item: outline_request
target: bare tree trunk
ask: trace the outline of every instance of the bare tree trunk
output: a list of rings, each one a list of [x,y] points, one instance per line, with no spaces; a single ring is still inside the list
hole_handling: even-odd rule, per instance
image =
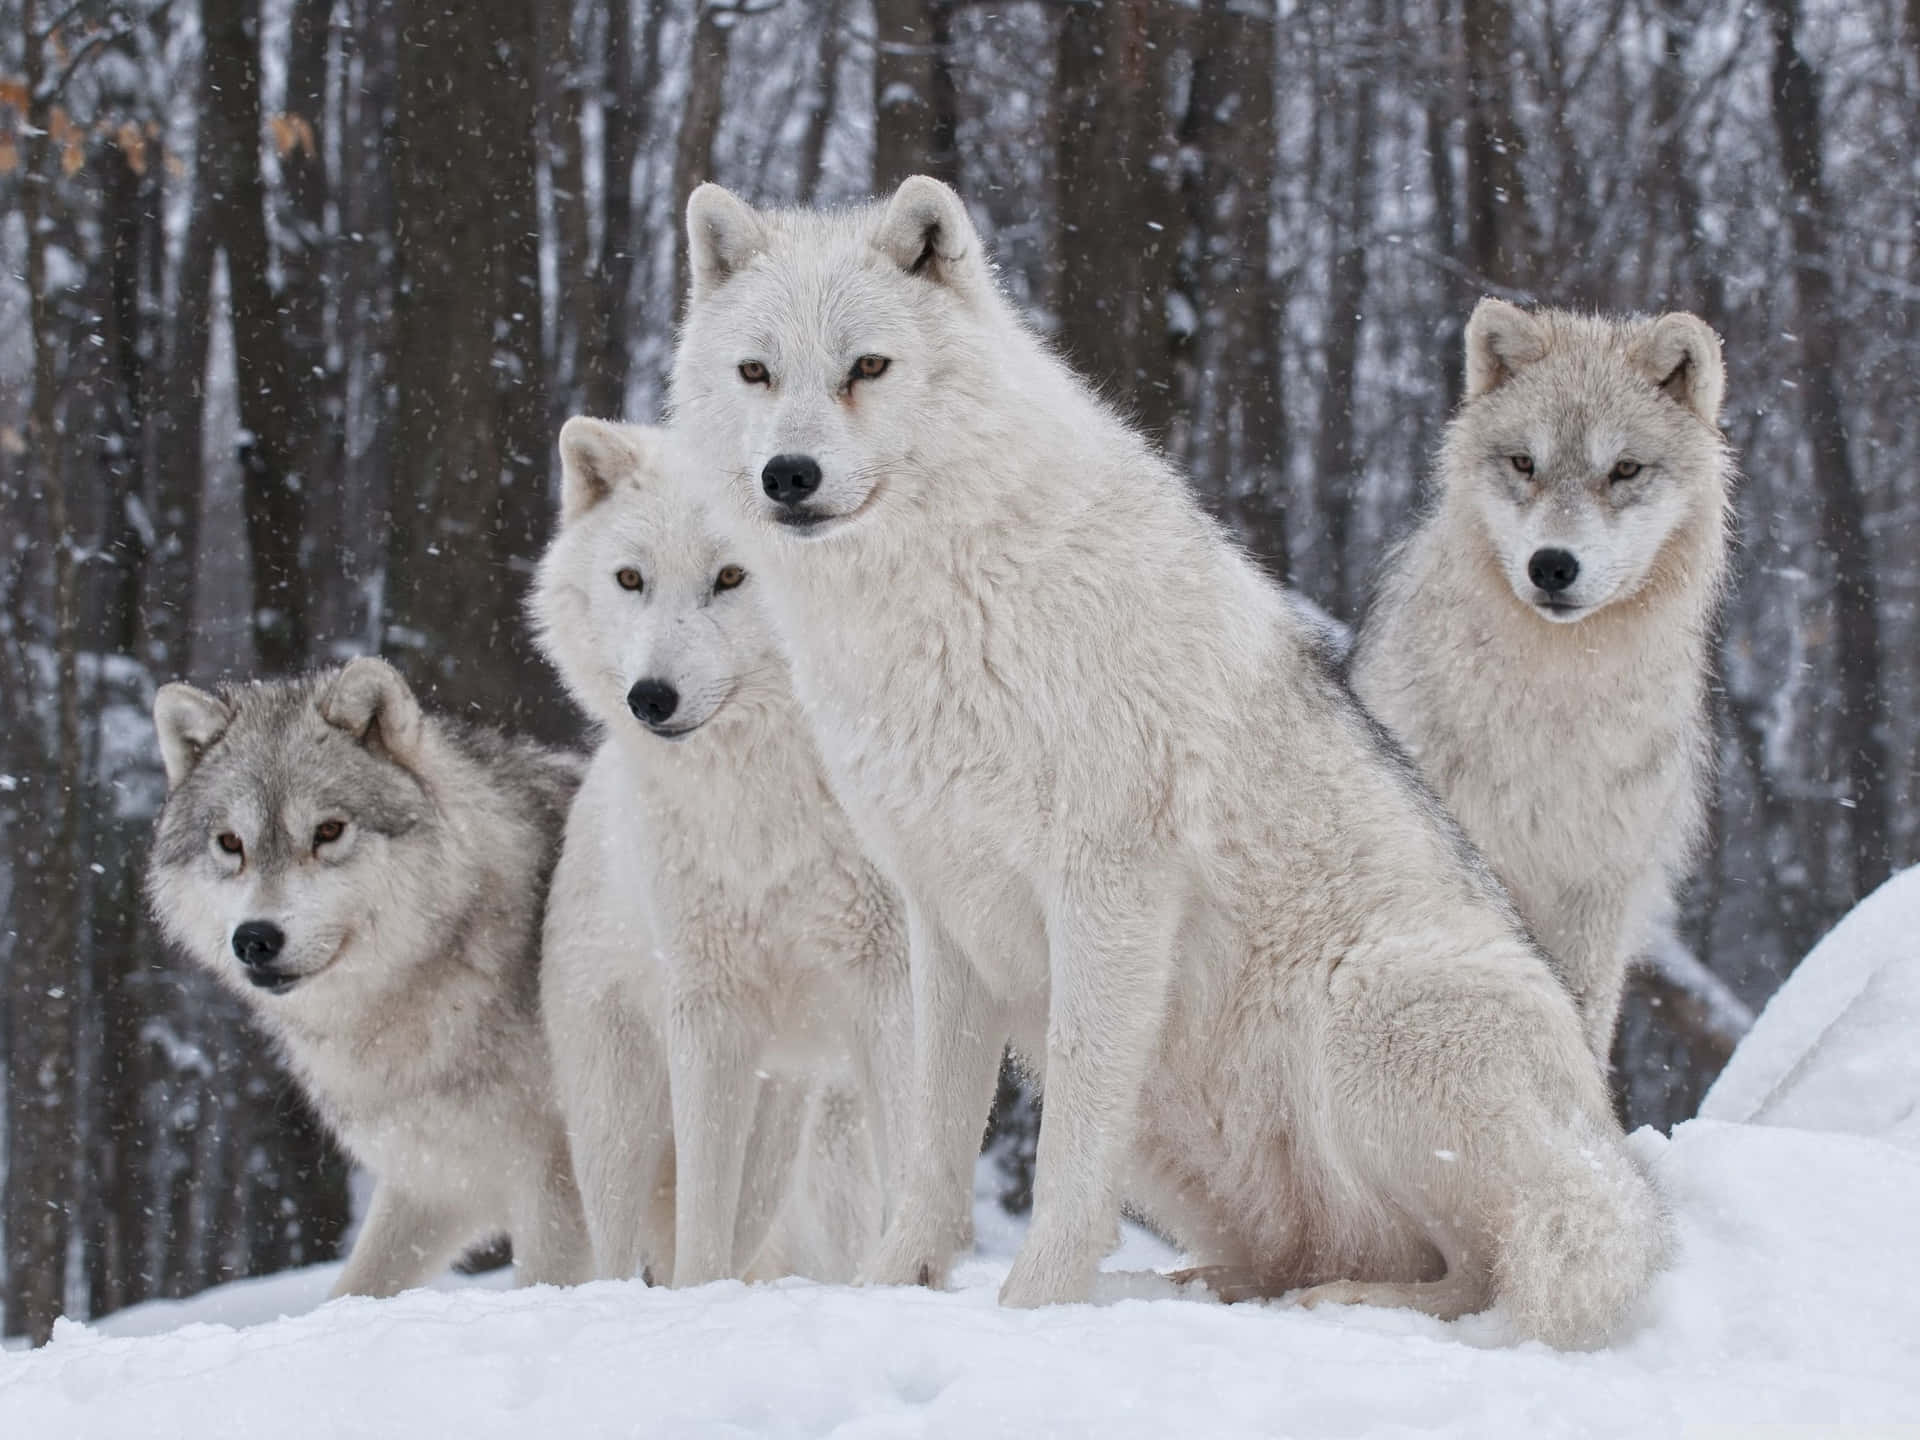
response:
[[[1361,475],[1355,448],[1358,427],[1354,407],[1367,277],[1367,245],[1371,215],[1376,93],[1371,66],[1362,65],[1352,93],[1347,149],[1339,161],[1341,196],[1333,208],[1333,235],[1325,330],[1324,365],[1314,459],[1316,489],[1320,502],[1324,554],[1321,598],[1336,615],[1352,619],[1355,607],[1350,571],[1351,526]],[[1379,36],[1380,6],[1370,6],[1373,35]]]
[[[1464,0],[1463,19],[1467,91],[1466,124],[1466,211],[1469,259],[1485,283],[1521,291],[1532,288],[1539,239],[1529,209],[1522,164],[1527,142],[1518,122],[1514,100],[1511,12],[1506,0]]]
[[[214,231],[228,258],[242,437],[239,447],[249,544],[253,565],[251,621],[257,662],[269,673],[291,672],[305,661],[308,646],[307,585],[301,553],[305,532],[305,479],[299,473],[305,438],[312,433],[309,390],[293,379],[292,356],[281,328],[281,303],[269,279],[273,261],[266,224],[266,198],[261,171],[262,121],[260,95],[259,17],[256,0],[203,0],[206,99],[201,121],[219,126],[221,173],[211,191],[216,211]]]
[[[1057,215],[1056,304],[1069,357],[1156,438],[1167,438],[1177,409],[1176,352],[1167,314],[1184,226],[1168,114],[1167,66],[1181,18],[1165,0],[1091,0],[1065,8],[1059,24],[1053,116],[1054,197]]]
[[[673,188],[673,220],[676,243],[672,290],[676,306],[684,304],[689,278],[683,217],[688,197],[699,184],[713,177],[713,149],[721,119],[731,33],[739,14],[731,0],[696,0],[698,17],[692,42],[690,76],[674,153]]]
[[[335,0],[296,0],[291,17],[284,112],[271,126],[283,187],[277,260],[280,269],[281,326],[290,368],[289,383],[302,394],[296,411],[306,433],[288,437],[298,447],[294,462],[305,504],[302,542],[306,556],[308,650],[324,655],[332,642],[353,638],[358,616],[358,567],[347,540],[351,499],[347,485],[345,371],[335,339],[342,331],[337,300],[330,335],[329,294],[337,294],[334,246],[327,229],[329,132],[328,91]],[[341,148],[341,169],[351,165],[351,156]]]
[[[1823,231],[1830,207],[1824,178],[1819,79],[1797,48],[1799,0],[1767,0],[1776,44],[1771,81],[1773,117],[1788,189],[1803,393],[1819,508],[1819,548],[1833,566],[1840,707],[1834,723],[1839,759],[1850,777],[1853,896],[1858,899],[1890,875],[1888,792],[1896,774],[1882,719],[1878,587],[1861,490],[1853,466],[1839,376],[1840,327]]]
[[[557,293],[552,329],[553,350],[550,368],[554,427],[574,410],[583,391],[583,373],[594,327],[591,314],[596,302],[585,169],[581,59],[573,30],[570,5],[536,6],[540,46],[536,73],[554,226]]]
[[[885,195],[911,174],[924,173],[954,184],[957,178],[955,88],[950,59],[953,0],[874,0],[875,52],[873,69],[874,141],[872,191]]]
[[[513,0],[478,0],[452,12],[436,0],[414,0],[401,10],[396,119],[391,144],[395,211],[394,432],[386,595],[387,639],[395,661],[427,701],[452,714],[553,735],[566,729],[551,677],[532,647],[521,613],[523,586],[548,532],[550,434],[542,357],[532,12]]]
[[[52,556],[55,683],[53,776],[38,781],[46,788],[24,821],[50,838],[25,852],[15,885],[34,929],[17,937],[9,969],[6,1118],[7,1149],[5,1331],[44,1344],[65,1307],[66,1260],[72,1225],[77,1114],[74,1084],[77,918],[76,845],[82,789],[78,662],[76,548],[56,406],[57,361],[47,257],[47,214],[53,181],[53,156],[49,136],[51,91],[44,63],[46,38],[37,0],[25,0],[23,11],[29,122],[21,197],[34,385],[28,442],[43,489]]]
[[[666,6],[663,0],[651,0],[642,38],[641,80],[637,87],[631,49],[633,0],[608,0],[607,77],[602,103],[604,216],[600,254],[593,276],[590,332],[585,347],[584,403],[588,413],[613,418],[624,413],[630,361],[628,316],[635,263],[635,236],[632,183],[637,156],[650,132],[652,90],[658,79],[659,30]]]
[[[1281,358],[1271,251],[1272,181],[1276,152],[1274,67],[1276,18],[1273,5],[1253,7],[1212,0],[1203,7],[1193,51],[1193,70],[1181,142],[1191,159],[1187,172],[1187,222],[1198,239],[1192,285],[1200,329],[1195,414],[1187,461],[1197,484],[1213,497],[1253,551],[1286,578],[1285,481],[1289,437],[1279,394]]]
[[[1454,86],[1463,66],[1461,39],[1452,0],[1436,0],[1430,36],[1432,43],[1420,68],[1428,185],[1432,206],[1430,226],[1432,248],[1441,268],[1445,298],[1431,353],[1449,358],[1444,368],[1448,410],[1458,404],[1464,390],[1464,369],[1457,361],[1464,339],[1465,319],[1477,297],[1474,287],[1462,282],[1459,272],[1462,266],[1458,232],[1460,207],[1452,150],[1452,126],[1459,109]],[[1408,22],[1407,43],[1417,45],[1424,39],[1416,21]]]
[[[805,201],[816,201],[824,177],[826,141],[838,107],[838,75],[843,49],[842,33],[844,0],[826,0],[821,13],[818,47],[814,67],[819,87],[810,113],[802,144],[799,172]]]

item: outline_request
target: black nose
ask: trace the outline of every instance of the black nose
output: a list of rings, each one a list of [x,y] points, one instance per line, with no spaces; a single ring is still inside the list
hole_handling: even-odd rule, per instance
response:
[[[248,921],[236,927],[231,940],[232,948],[242,963],[250,968],[258,968],[271,964],[281,952],[285,943],[285,935],[277,925],[264,921]]]
[[[679,696],[673,686],[658,679],[647,678],[638,681],[631,687],[627,699],[629,708],[638,719],[650,726],[658,726],[670,718],[677,707]]]
[[[779,504],[791,506],[801,504],[818,489],[822,478],[819,466],[811,456],[782,453],[767,462],[762,474],[763,489],[767,496]]]
[[[1573,584],[1579,574],[1579,565],[1575,556],[1567,550],[1556,548],[1541,548],[1530,557],[1527,569],[1530,580],[1540,589],[1550,594],[1562,593]]]

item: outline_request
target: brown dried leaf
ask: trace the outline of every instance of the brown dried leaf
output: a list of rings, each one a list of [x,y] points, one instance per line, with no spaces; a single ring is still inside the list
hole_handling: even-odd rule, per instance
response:
[[[147,140],[139,125],[131,121],[121,122],[114,133],[114,141],[125,157],[129,168],[137,175],[145,175],[147,167]]]
[[[0,175],[11,174],[18,168],[20,161],[18,149],[12,134],[0,135]]]
[[[297,147],[310,158],[317,158],[317,141],[311,124],[304,116],[290,112],[280,112],[270,118],[269,123],[277,154],[284,159]]]
[[[0,103],[10,106],[24,115],[29,107],[29,93],[25,80],[12,76],[0,78]]]
[[[85,163],[84,142],[76,135],[64,145],[61,155],[61,165],[63,174],[69,178],[82,169]]]

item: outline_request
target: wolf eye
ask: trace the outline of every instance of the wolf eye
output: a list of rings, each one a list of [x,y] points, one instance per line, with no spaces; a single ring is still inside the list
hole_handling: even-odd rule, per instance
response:
[[[1522,475],[1531,476],[1535,469],[1533,458],[1529,454],[1521,453],[1510,456],[1510,462],[1515,470]]]
[[[1610,473],[1610,480],[1618,482],[1632,479],[1638,475],[1644,467],[1640,462],[1622,459],[1615,464]]]
[[[316,826],[313,838],[316,846],[327,844],[338,840],[344,832],[344,822],[338,819],[328,819]]]
[[[638,570],[632,567],[623,567],[616,571],[616,581],[622,589],[632,592],[637,592],[643,589],[643,578]]]
[[[244,846],[239,836],[232,832],[221,832],[216,838],[216,843],[219,849],[224,853],[237,856],[243,853]]]
[[[741,363],[737,368],[742,379],[750,384],[770,384],[769,370],[762,362],[750,360]]]
[[[721,568],[715,578],[714,589],[716,593],[728,591],[738,587],[745,580],[745,571],[738,565],[730,564]]]
[[[877,355],[861,355],[855,362],[849,377],[854,380],[877,378],[885,373],[890,365],[890,358]]]

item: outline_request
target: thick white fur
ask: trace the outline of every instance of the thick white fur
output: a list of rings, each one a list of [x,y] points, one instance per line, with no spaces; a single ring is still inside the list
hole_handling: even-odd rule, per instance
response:
[[[510,1234],[520,1283],[577,1283],[590,1277],[591,1256],[536,1007],[540,904],[565,802],[579,776],[576,757],[499,740],[463,739],[423,712],[399,674],[383,661],[364,657],[322,676],[207,693],[179,683],[161,687],[154,712],[171,789],[147,885],[166,933],[245,1000],[343,1147],[378,1179],[370,1208],[333,1294],[387,1296],[426,1282],[475,1242]],[[284,929],[294,988],[278,996],[248,985],[229,945],[236,925],[266,919]],[[373,809],[418,807],[412,828],[390,836],[360,822],[363,800]],[[344,819],[345,833],[322,854],[306,840],[322,818]],[[245,860],[217,851],[214,836],[229,829],[246,834]],[[383,758],[357,757],[337,729]],[[282,804],[263,814],[262,799],[280,793]]]
[[[730,560],[682,477],[700,468],[659,430],[577,418],[563,428],[563,524],[542,563],[531,609],[543,648],[605,736],[572,812],[547,918],[542,996],[600,1274],[623,1278],[644,1269],[677,1285],[791,1272],[845,1281],[879,1234],[889,1131],[904,1108],[912,1025],[899,903],[863,856],[830,793],[757,600],[757,576],[717,593],[715,579]],[[642,677],[673,683],[691,731],[677,740],[651,733],[627,710],[627,691]],[[640,571],[643,589],[624,591],[614,577],[624,567]]]
[[[1519,1333],[1571,1345],[1603,1341],[1628,1315],[1659,1260],[1663,1223],[1652,1191],[1628,1157],[1569,1000],[1456,830],[1319,660],[1319,633],[1209,522],[1180,478],[1024,327],[998,293],[963,205],[944,185],[915,177],[882,206],[833,214],[755,212],[710,185],[689,202],[695,288],[672,382],[677,418],[697,445],[733,460],[727,500],[841,801],[906,898],[915,996],[916,1118],[899,1210],[868,1276],[880,1282],[938,1281],[970,1234],[969,1179],[1004,1039],[1043,1072],[1045,1096],[1033,1225],[1001,1296],[1022,1305],[1086,1298],[1123,1196],[1141,1205],[1204,1265],[1262,1292],[1353,1281],[1318,1298],[1383,1300],[1455,1315],[1499,1298]],[[759,478],[769,456],[799,451],[823,468],[811,531],[777,525]],[[890,360],[878,379],[848,380],[862,354]],[[744,361],[767,366],[769,385],[743,382]],[[717,234],[737,251],[702,256]]]
[[[1606,1064],[1627,968],[1686,869],[1700,832],[1712,754],[1707,702],[1712,622],[1724,580],[1733,470],[1716,423],[1725,381],[1718,338],[1691,314],[1619,321],[1550,311],[1530,313],[1491,299],[1477,307],[1467,333],[1468,398],[1446,433],[1430,511],[1385,564],[1351,664],[1359,697],[1402,743],[1501,878],[1575,993],[1594,1054]],[[1571,610],[1547,612],[1527,575],[1527,557],[1542,546],[1567,549],[1580,561]],[[1629,481],[1609,479],[1622,458],[1643,466]],[[1532,476],[1517,472],[1513,456],[1530,457]]]

